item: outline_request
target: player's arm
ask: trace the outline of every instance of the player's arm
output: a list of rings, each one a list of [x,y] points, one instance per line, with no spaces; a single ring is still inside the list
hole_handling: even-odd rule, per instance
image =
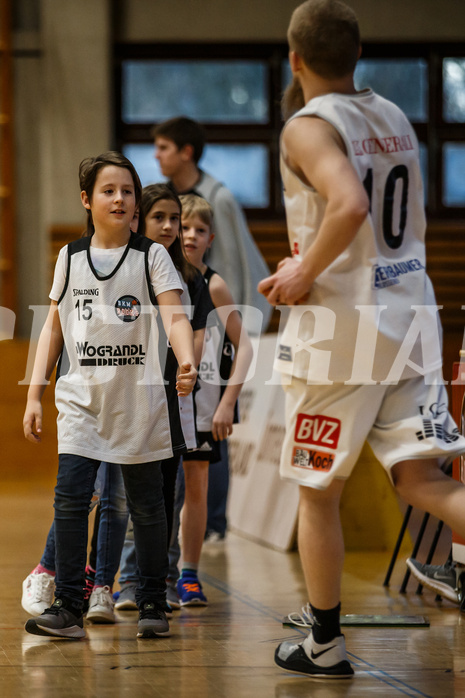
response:
[[[28,392],[27,403],[23,421],[23,427],[25,438],[34,443],[41,442],[42,420],[42,411],[41,400],[46,387],[63,348],[63,334],[56,301],[52,301],[49,310],[48,315],[41,332],[38,343],[31,380]]]
[[[225,328],[227,334],[235,349],[235,354],[231,370],[231,376],[229,380],[213,418],[212,431],[215,440],[223,440],[232,433],[234,416],[234,408],[239,395],[253,356],[253,349],[247,333],[242,324],[239,312],[235,310],[231,311],[231,307],[235,304],[226,282],[216,273],[210,280],[209,289],[211,297],[219,318]]]
[[[176,384],[178,395],[188,395],[193,389],[197,377],[196,362],[194,351],[194,343],[192,327],[186,315],[181,301],[180,294],[177,290],[167,290],[156,296],[163,324],[179,366]]]
[[[288,166],[304,183],[313,187],[327,203],[323,219],[315,240],[300,261],[288,258],[280,262],[276,273],[259,283],[259,289],[273,305],[281,303],[293,304],[302,300],[309,292],[314,281],[352,242],[369,211],[369,200],[362,183],[346,154],[344,143],[335,128],[320,118],[303,117],[292,120],[283,131],[283,155]]]
[[[204,342],[205,338],[205,328],[199,329],[193,331],[194,352],[195,362],[195,366],[198,367],[200,363],[203,351]]]

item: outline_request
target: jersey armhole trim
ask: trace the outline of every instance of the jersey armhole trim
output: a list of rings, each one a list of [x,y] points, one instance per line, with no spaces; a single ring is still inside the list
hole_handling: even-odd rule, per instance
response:
[[[69,284],[70,273],[71,259],[72,254],[71,256],[70,244],[68,244],[67,247],[67,264],[65,281],[63,289],[61,294],[57,302],[57,306],[59,305],[65,295],[66,292]]]

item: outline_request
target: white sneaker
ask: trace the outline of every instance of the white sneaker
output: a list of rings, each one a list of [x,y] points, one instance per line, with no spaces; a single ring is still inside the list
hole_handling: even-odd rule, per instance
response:
[[[86,617],[90,622],[98,624],[114,624],[116,621],[114,610],[114,603],[110,587],[108,586],[93,588],[93,590],[89,602],[89,608]]]
[[[33,616],[41,615],[46,609],[50,608],[53,602],[55,583],[55,577],[47,573],[32,573],[23,581],[22,588],[22,594],[21,605],[26,612]]]
[[[315,677],[332,679],[343,678],[350,678],[354,673],[346,655],[344,636],[342,635],[335,638],[330,642],[325,644],[319,644],[314,641],[311,633],[303,642],[289,641],[282,642],[275,651],[275,664],[291,672],[305,674]]]

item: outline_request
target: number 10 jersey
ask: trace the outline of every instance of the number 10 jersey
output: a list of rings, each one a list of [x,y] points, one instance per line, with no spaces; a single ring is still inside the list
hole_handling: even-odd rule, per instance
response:
[[[370,202],[370,212],[354,239],[338,258],[318,276],[312,287],[305,311],[301,305],[291,308],[276,360],[276,370],[315,383],[372,383],[394,376],[403,379],[432,371],[441,366],[441,334],[433,288],[427,275],[424,238],[426,225],[418,143],[413,129],[404,113],[395,105],[368,89],[352,95],[334,93],[314,98],[291,118],[318,117],[330,123],[341,136],[348,156],[367,192]],[[307,186],[287,165],[282,155],[281,164],[288,231],[291,249],[297,258],[302,258],[315,240],[325,212],[326,202],[312,186]]]

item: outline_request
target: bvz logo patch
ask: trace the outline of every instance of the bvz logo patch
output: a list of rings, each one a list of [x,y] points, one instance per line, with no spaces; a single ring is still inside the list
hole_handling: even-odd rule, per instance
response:
[[[322,415],[309,415],[301,413],[297,416],[297,420],[295,432],[295,442],[305,444],[324,447],[330,449],[337,449],[340,434],[341,424],[340,420]]]

